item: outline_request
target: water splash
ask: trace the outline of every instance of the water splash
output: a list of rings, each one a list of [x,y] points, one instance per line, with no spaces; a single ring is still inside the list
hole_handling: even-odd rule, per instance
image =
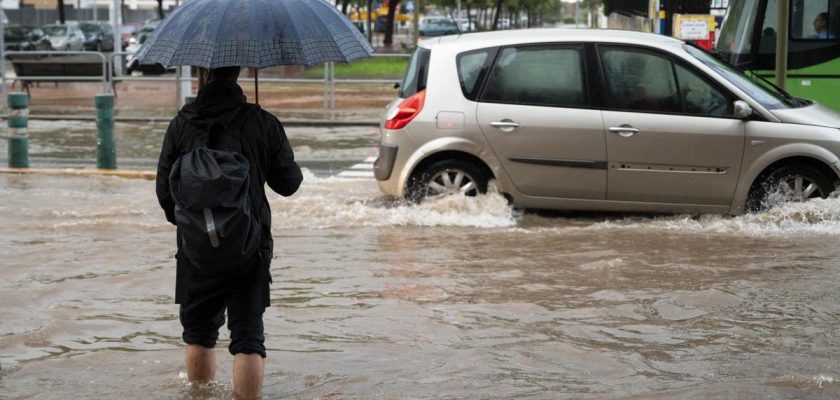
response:
[[[348,227],[415,226],[445,226],[490,228],[511,227],[516,225],[515,213],[504,197],[498,194],[489,194],[475,197],[451,196],[418,204],[391,200],[381,194],[373,181],[364,181],[332,177],[328,178],[318,178],[308,171],[304,171],[304,185],[295,196],[288,198],[270,198],[275,228],[284,229]]]

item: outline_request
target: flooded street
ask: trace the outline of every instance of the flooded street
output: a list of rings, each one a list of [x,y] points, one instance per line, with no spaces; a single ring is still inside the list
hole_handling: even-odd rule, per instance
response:
[[[500,195],[447,199],[415,206],[384,199],[372,178],[345,178],[338,176],[374,153],[376,128],[287,128],[305,172],[305,182],[295,197],[270,196],[275,242],[271,307],[266,310],[266,399],[395,399],[414,398],[517,399],[704,399],[709,398],[836,399],[840,391],[840,198],[783,206],[761,214],[741,216],[667,216],[524,212],[510,209]],[[218,344],[219,373],[214,384],[193,388],[186,382],[177,305],[173,304],[175,229],[166,223],[154,195],[154,182],[110,177],[74,177],[0,174],[0,322],[0,399],[124,398],[129,399],[231,399],[231,363],[225,339]],[[32,167],[92,166],[96,162],[90,123],[34,122],[30,132]],[[117,128],[118,164],[127,169],[153,169],[164,124],[125,126]]]

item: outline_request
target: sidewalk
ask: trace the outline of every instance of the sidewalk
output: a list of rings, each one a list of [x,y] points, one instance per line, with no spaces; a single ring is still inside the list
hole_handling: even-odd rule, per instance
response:
[[[318,83],[267,83],[261,82],[259,86],[261,107],[275,114],[286,125],[323,126],[358,125],[373,126],[378,125],[381,114],[396,93],[389,84],[336,84],[335,110],[324,110],[323,85]],[[100,83],[41,83],[30,88],[30,118],[53,120],[95,120],[96,114],[92,98],[103,90]],[[135,82],[119,82],[116,87],[115,117],[116,121],[147,122],[170,121],[178,109],[174,82]],[[254,88],[251,82],[243,81],[241,84],[250,103],[254,101]],[[8,88],[11,92],[20,88]]]

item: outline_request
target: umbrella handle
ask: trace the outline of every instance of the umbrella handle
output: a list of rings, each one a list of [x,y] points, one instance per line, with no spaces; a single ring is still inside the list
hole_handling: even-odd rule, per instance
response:
[[[259,104],[259,94],[258,75],[258,69],[254,69],[255,85],[255,102],[258,106]]]

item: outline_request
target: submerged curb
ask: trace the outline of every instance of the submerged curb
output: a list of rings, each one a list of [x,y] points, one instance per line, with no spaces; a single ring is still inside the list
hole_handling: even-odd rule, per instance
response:
[[[378,127],[380,123],[374,120],[361,120],[355,121],[312,119],[281,119],[281,123],[285,126],[291,127],[295,126],[302,127],[330,127],[334,126],[338,127],[349,126],[365,126]],[[35,120],[58,121],[62,120],[71,121],[85,121],[96,122],[96,116],[62,115],[35,115],[29,114],[29,121]],[[135,122],[158,123],[167,123],[171,121],[173,117],[114,117],[115,122]],[[5,115],[0,118],[7,119]]]
[[[0,168],[0,174],[38,174],[64,176],[112,176],[130,179],[137,179],[154,180],[156,176],[155,171],[140,171],[118,170],[92,169],[58,169],[36,168]]]

